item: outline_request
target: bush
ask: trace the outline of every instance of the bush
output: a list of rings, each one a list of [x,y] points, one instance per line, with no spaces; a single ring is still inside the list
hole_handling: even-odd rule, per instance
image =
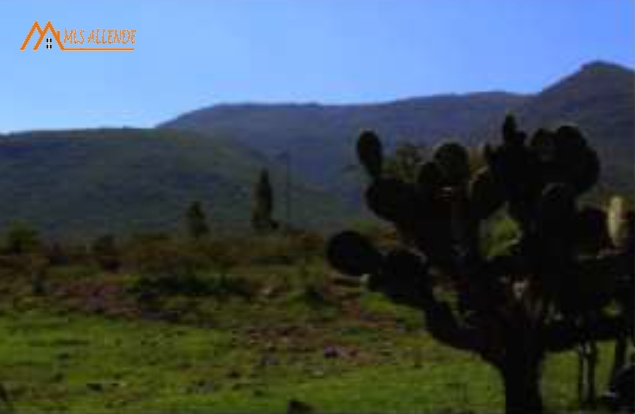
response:
[[[159,277],[154,277],[142,276],[132,288],[132,292],[140,298],[163,296],[176,296],[199,297],[210,296],[219,299],[225,299],[231,297],[241,297],[247,299],[252,298],[257,290],[255,285],[245,278],[236,277],[232,277],[225,275],[204,276],[199,274],[189,274],[176,277],[165,276]]]
[[[123,256],[124,265],[131,270],[139,273],[143,276],[152,278],[171,277],[186,277],[198,271],[209,267],[209,262],[203,255],[191,248],[189,243],[177,240],[165,235],[156,234],[137,236],[126,245]]]
[[[307,232],[295,232],[285,234],[271,234],[266,236],[240,239],[234,242],[237,250],[240,254],[238,260],[242,264],[267,265],[284,265],[293,264],[299,261],[305,261],[322,256],[324,241],[321,236],[315,233]]]
[[[248,280],[228,275],[229,270],[237,263],[240,251],[232,241],[212,239],[208,238],[196,240],[180,240],[161,235],[146,235],[134,238],[126,247],[125,265],[141,275],[132,290],[134,294],[143,299],[151,297],[180,295],[193,297],[210,296],[221,298],[236,296],[250,298],[256,290]]]
[[[19,255],[33,253],[41,249],[42,245],[37,231],[24,223],[14,223],[10,228],[6,236],[4,243],[3,250],[6,254]]]
[[[229,270],[240,263],[249,252],[235,241],[226,239],[215,239],[207,238],[207,239],[195,241],[190,244],[190,248],[193,254],[202,259],[207,267],[213,269],[222,275],[228,274]]]
[[[110,235],[105,235],[96,239],[91,246],[91,252],[93,259],[103,270],[110,271],[117,271],[120,266],[120,262],[119,253],[114,236]]]

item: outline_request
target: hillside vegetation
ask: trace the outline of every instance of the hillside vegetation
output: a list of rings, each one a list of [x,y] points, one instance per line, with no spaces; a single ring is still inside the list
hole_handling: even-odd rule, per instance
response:
[[[0,136],[0,226],[5,229],[13,222],[22,221],[43,230],[46,234],[87,237],[108,233],[128,234],[141,231],[165,231],[179,227],[182,213],[192,201],[200,200],[214,224],[214,231],[246,230],[249,225],[252,189],[262,168],[270,166],[277,191],[278,212],[283,219],[284,172],[255,152],[219,138],[204,137],[191,133],[159,130],[127,129],[89,130],[20,133]],[[292,193],[294,219],[310,227],[318,227],[327,222],[333,223],[345,210],[322,191],[295,181]]]
[[[478,145],[497,136],[496,126],[508,110],[519,114],[518,119],[532,131],[536,127],[576,122],[587,133],[589,140],[600,152],[605,172],[602,187],[632,193],[635,174],[634,166],[635,108],[633,91],[635,87],[635,76],[632,69],[604,62],[592,62],[534,94],[522,95],[500,92],[494,92],[422,97],[378,104],[352,105],[298,105],[280,104],[218,105],[189,112],[161,125],[165,128],[195,131],[204,134],[223,134],[270,157],[286,151],[292,155],[293,165],[301,176],[318,183],[346,199],[360,202],[353,195],[359,192],[360,182],[358,175],[349,168],[354,162],[353,144],[355,135],[362,129],[372,129],[382,136],[389,149],[401,141],[408,141],[430,147],[445,139],[450,138],[473,145]]]

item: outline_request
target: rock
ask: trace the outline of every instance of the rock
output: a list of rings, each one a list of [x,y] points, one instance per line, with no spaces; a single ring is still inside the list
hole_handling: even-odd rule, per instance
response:
[[[278,293],[278,289],[274,286],[266,286],[261,292],[261,296],[266,299],[271,299],[275,297]]]
[[[210,393],[215,392],[217,388],[215,384],[209,381],[201,380],[199,380],[194,382],[194,383],[190,388],[190,392],[194,393]]]
[[[290,400],[287,405],[287,409],[286,414],[307,414],[314,413],[313,407],[303,402],[296,400]]]
[[[103,384],[94,382],[91,382],[86,384],[87,388],[92,391],[98,392],[102,392],[104,391],[104,387]]]
[[[311,376],[315,378],[321,378],[325,377],[325,372],[321,370],[315,370],[311,371]]]
[[[331,359],[340,357],[342,354],[341,350],[336,347],[332,346],[329,346],[324,349],[323,353],[323,357]]]
[[[259,362],[259,367],[263,368],[264,367],[278,365],[278,361],[276,357],[270,354],[266,354],[261,357],[261,358]]]
[[[235,379],[240,378],[241,375],[239,371],[235,369],[233,369],[228,372],[227,377],[230,378]]]
[[[71,355],[70,353],[66,352],[62,352],[58,354],[57,357],[60,360],[66,360],[70,359]]]

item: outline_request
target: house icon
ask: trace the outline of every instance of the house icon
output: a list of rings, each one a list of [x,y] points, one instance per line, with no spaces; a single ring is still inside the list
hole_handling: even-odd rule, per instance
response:
[[[24,41],[19,51],[24,51],[26,48],[32,36],[36,30],[40,36],[33,49],[34,50],[38,49],[47,32],[50,30],[53,36],[59,47],[63,52],[64,46],[60,39],[60,32],[55,30],[51,22],[52,21],[48,21],[43,30],[36,20]],[[47,41],[47,49],[52,47],[52,42],[50,38]]]

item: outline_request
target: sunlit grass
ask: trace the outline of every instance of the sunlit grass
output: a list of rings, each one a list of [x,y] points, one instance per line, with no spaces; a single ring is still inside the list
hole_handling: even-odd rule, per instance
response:
[[[182,326],[148,321],[127,321],[72,314],[55,314],[39,310],[20,313],[5,313],[0,319],[0,370],[2,379],[18,412],[220,412],[284,412],[289,399],[303,400],[322,412],[483,412],[502,411],[502,386],[495,371],[470,354],[451,350],[436,343],[422,331],[411,332],[407,329],[372,330],[349,322],[330,322],[314,327],[319,343],[337,343],[345,352],[338,358],[325,358],[320,345],[302,349],[291,345],[302,344],[303,338],[289,335],[285,342],[269,338],[248,338],[244,332]],[[551,357],[544,368],[543,390],[548,406],[560,410],[575,408],[575,357],[571,352]],[[604,384],[609,360],[608,348],[604,347],[598,385]],[[358,353],[353,357],[347,352],[351,349]]]

